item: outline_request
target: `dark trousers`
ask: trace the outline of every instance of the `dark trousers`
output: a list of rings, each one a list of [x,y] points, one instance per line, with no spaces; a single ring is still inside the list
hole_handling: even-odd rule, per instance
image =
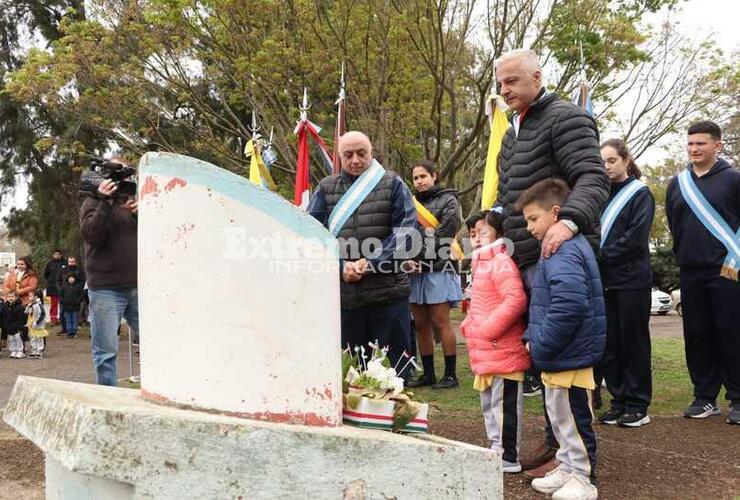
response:
[[[406,299],[388,304],[341,310],[341,336],[343,349],[349,345],[353,352],[355,346],[364,347],[368,362],[372,348],[368,344],[377,340],[380,346],[389,348],[388,355],[391,362],[391,366],[395,366],[404,351],[408,354],[410,347],[411,334],[409,305]],[[399,363],[399,370],[406,364],[407,358]]]
[[[740,283],[721,277],[717,267],[709,268],[682,268],[680,275],[685,347],[687,365],[694,389],[695,398],[707,402],[715,401],[723,384],[727,390],[726,398],[734,402],[740,402]]]
[[[646,413],[652,397],[651,349],[649,326],[651,299],[651,292],[649,288],[634,290],[605,290],[605,299],[607,322],[607,340],[605,353],[601,369],[609,390],[613,397],[611,401],[612,408],[631,413],[641,412]]]

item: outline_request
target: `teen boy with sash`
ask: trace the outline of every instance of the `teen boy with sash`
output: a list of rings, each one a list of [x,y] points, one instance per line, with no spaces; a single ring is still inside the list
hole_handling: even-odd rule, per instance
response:
[[[694,388],[694,401],[684,412],[684,417],[701,418],[722,414],[716,400],[723,383],[726,389],[726,398],[731,401],[727,423],[740,424],[740,283],[737,278],[740,265],[740,172],[723,159],[717,157],[722,148],[720,127],[709,120],[692,124],[688,131],[688,151],[690,162],[685,170],[671,180],[666,194],[666,209],[669,226],[674,240],[674,251],[680,270],[681,293],[686,357],[688,368]]]
[[[385,170],[373,157],[370,139],[362,132],[352,131],[344,134],[339,140],[338,148],[342,166],[342,172],[322,179],[311,200],[307,211],[338,238],[340,259],[341,333],[343,348],[356,346],[369,350],[368,343],[377,340],[381,346],[388,346],[391,361],[394,366],[403,352],[409,350],[411,338],[409,305],[408,300],[410,289],[408,277],[403,271],[395,254],[397,245],[407,240],[403,235],[415,229],[416,213],[409,189],[396,174]]]
[[[604,377],[612,397],[610,408],[599,417],[600,423],[630,427],[639,427],[650,422],[648,411],[652,393],[651,360],[651,346],[649,328],[652,276],[649,247],[649,235],[655,213],[655,202],[647,186],[640,179],[641,175],[623,139],[609,139],[602,144],[601,153],[611,184],[610,196],[601,218],[601,237],[598,258],[605,300],[607,323],[607,338],[605,354],[599,370]],[[602,382],[597,375],[597,385]]]

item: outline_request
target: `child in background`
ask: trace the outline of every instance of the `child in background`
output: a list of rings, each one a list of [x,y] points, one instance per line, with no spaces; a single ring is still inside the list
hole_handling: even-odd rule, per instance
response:
[[[21,331],[26,321],[25,310],[20,299],[14,291],[8,291],[6,294],[5,307],[3,318],[3,331],[7,336],[7,343],[11,358],[20,359],[25,357],[23,341],[21,337]]]
[[[559,445],[556,457],[560,465],[544,477],[533,480],[532,487],[539,492],[550,494],[554,500],[578,499],[583,500],[596,500],[598,496],[595,480],[597,445],[591,405],[591,394],[595,387],[593,369],[602,359],[606,341],[606,324],[603,291],[596,259],[590,244],[583,235],[579,234],[563,242],[559,249],[547,259],[540,258],[532,285],[528,327],[525,333],[525,341],[534,365],[540,370],[545,393],[546,412]],[[558,221],[561,205],[566,201],[569,191],[567,184],[560,179],[546,179],[535,184],[521,195],[515,207],[523,212],[529,232],[538,240],[542,240],[550,227]]]
[[[78,322],[80,307],[84,297],[83,284],[77,281],[77,277],[72,273],[67,276],[66,282],[62,283],[60,290],[60,302],[62,306],[63,313],[63,321],[64,329],[67,333],[67,338],[75,338],[78,328]]]
[[[522,341],[525,326],[524,317],[527,307],[527,299],[519,270],[507,252],[507,245],[498,237],[503,234],[503,214],[492,211],[476,222],[472,270],[474,274],[471,303],[469,313],[461,325],[461,331],[466,340],[471,368],[475,375],[474,388],[480,391],[481,407],[488,437],[491,441],[491,449],[502,456],[503,472],[516,474],[522,470],[519,457],[523,411],[522,383],[524,379],[524,372],[530,365],[529,356]]]
[[[49,335],[44,326],[46,317],[45,309],[42,301],[40,291],[29,293],[29,301],[24,313],[28,315],[27,326],[30,339],[31,349],[30,358],[41,359],[45,348],[45,338]]]

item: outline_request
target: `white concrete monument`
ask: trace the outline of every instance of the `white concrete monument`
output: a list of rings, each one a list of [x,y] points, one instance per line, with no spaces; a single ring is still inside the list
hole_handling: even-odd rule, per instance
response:
[[[139,176],[139,284],[142,387],[140,391],[24,377],[18,379],[5,412],[5,420],[45,451],[47,499],[215,498],[499,498],[503,495],[500,457],[489,450],[430,436],[414,437],[342,426],[341,414],[339,284],[336,241],[316,221],[277,196],[211,164],[178,155],[149,153],[141,159]]]

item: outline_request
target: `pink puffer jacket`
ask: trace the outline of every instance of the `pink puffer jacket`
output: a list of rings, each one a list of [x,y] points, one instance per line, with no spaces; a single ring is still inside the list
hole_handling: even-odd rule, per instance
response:
[[[528,303],[519,269],[513,261],[505,252],[505,246],[498,241],[479,249],[473,257],[473,276],[472,295],[469,313],[461,325],[461,331],[467,343],[471,368],[475,374],[510,373],[525,370],[530,366],[530,357],[522,342],[522,337],[526,326],[524,319]]]

